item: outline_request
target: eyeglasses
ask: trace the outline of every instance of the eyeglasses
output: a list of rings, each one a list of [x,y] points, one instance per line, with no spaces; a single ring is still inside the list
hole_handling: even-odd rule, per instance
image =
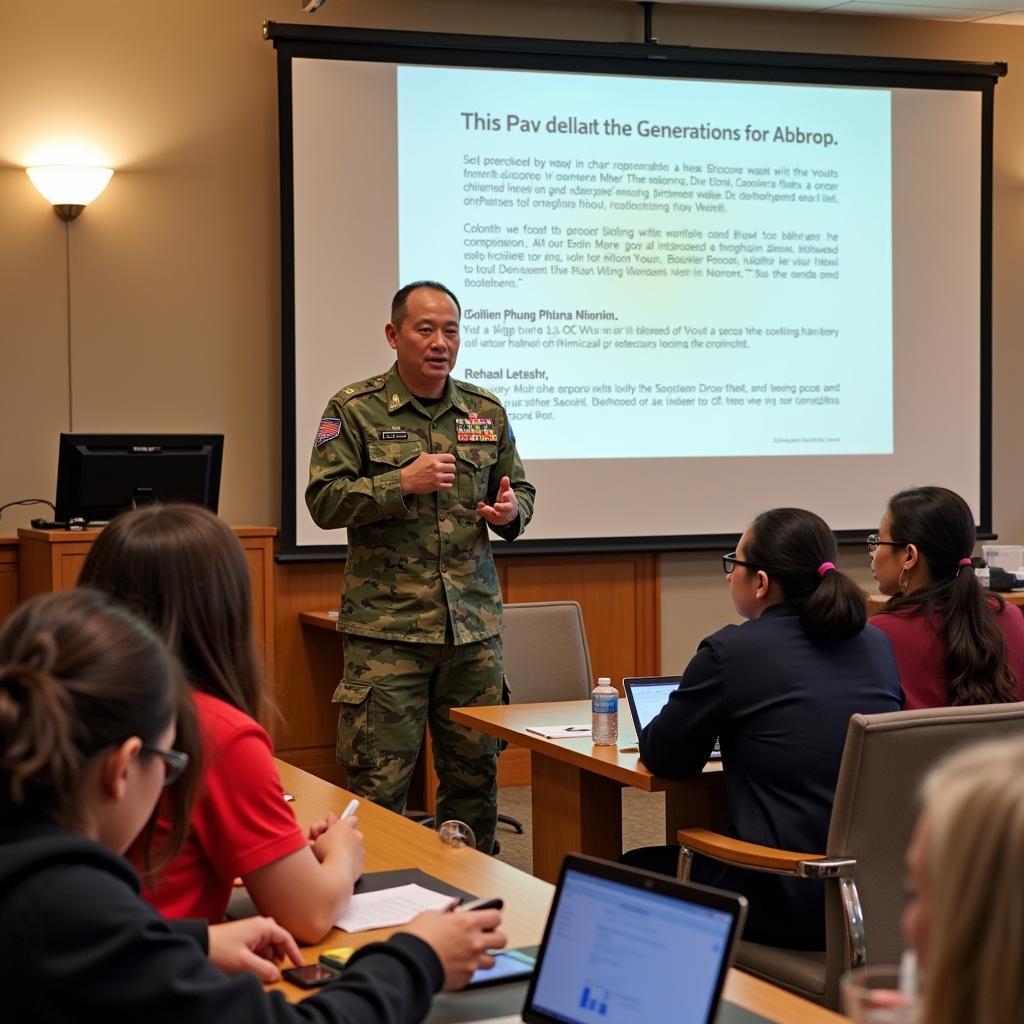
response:
[[[757,570],[761,567],[748,562],[740,560],[736,557],[736,551],[722,556],[723,570],[726,575],[730,575],[736,566],[742,566]]]
[[[188,754],[177,750],[166,750],[145,743],[141,748],[143,752],[161,759],[165,765],[165,775],[163,783],[165,787],[171,785],[180,778],[188,766],[190,759]]]
[[[878,546],[884,546],[903,547],[908,546],[908,542],[896,541],[887,541],[881,540],[879,534],[875,533],[867,535],[866,543],[869,553],[876,553]]]

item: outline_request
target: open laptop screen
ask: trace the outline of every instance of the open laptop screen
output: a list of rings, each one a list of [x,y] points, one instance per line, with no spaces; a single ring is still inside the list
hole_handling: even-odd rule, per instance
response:
[[[592,1024],[603,1021],[627,1024],[649,1024],[654,1021],[672,1021],[676,1024],[706,1024],[712,1019],[729,962],[732,942],[741,913],[742,900],[667,880],[643,887],[567,867],[555,901],[541,957],[523,1015],[524,1020]]]
[[[638,737],[649,722],[664,708],[672,692],[678,689],[680,681],[678,676],[672,677],[624,678],[624,684]]]

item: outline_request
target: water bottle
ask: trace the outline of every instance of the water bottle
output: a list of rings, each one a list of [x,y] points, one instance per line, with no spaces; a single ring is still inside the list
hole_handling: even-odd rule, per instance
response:
[[[618,707],[619,697],[618,692],[611,684],[610,677],[600,677],[597,685],[592,691],[592,740],[595,745],[616,745],[618,736]]]

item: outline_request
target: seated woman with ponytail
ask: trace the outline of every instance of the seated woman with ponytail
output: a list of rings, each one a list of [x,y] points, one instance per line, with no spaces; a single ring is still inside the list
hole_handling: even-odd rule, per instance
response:
[[[945,488],[932,486],[904,490],[891,498],[877,534],[868,540],[873,572],[883,594],[893,596],[885,608],[872,618],[872,623],[888,635],[896,655],[907,709],[1012,702],[1024,699],[1024,617],[997,594],[984,592],[970,565],[976,538],[974,516],[962,497]]]
[[[365,946],[354,955],[343,975],[298,1007],[287,1003],[280,993],[265,993],[254,973],[266,981],[276,980],[282,954],[300,962],[293,938],[271,918],[253,918],[210,927],[202,920],[168,922],[139,897],[139,878],[121,855],[150,819],[162,791],[189,763],[184,753],[176,749],[175,724],[185,689],[177,666],[152,631],[98,591],[82,588],[32,599],[15,612],[0,631],[0,974],[5,1020],[23,1022],[143,1021],[147,1024],[249,1024],[314,1021],[324,1024],[411,1024],[423,1020],[435,989],[461,987],[475,968],[493,963],[486,950],[504,946],[497,910],[423,913],[387,942]]]
[[[833,533],[819,516],[801,509],[783,508],[762,512],[745,532],[733,554],[724,556],[723,563],[735,610],[748,621],[727,626],[702,641],[663,711],[645,727],[639,741],[641,759],[654,774],[680,779],[700,774],[718,736],[721,744],[731,835],[742,840],[792,850],[824,850],[840,761],[851,714],[899,711],[901,696],[894,654],[885,636],[866,624],[865,597],[856,585],[836,569],[837,549]],[[815,884],[735,869],[696,858],[693,880],[745,893],[750,903],[746,939],[802,949],[824,949],[823,891]],[[674,874],[678,846],[633,851],[624,858],[630,863]]]

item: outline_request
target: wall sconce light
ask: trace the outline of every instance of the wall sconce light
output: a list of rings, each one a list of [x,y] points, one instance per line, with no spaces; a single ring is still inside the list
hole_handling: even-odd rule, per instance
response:
[[[84,208],[101,194],[112,177],[113,169],[91,166],[47,165],[26,168],[27,173],[35,187],[53,207],[56,214],[67,223],[76,218]]]

